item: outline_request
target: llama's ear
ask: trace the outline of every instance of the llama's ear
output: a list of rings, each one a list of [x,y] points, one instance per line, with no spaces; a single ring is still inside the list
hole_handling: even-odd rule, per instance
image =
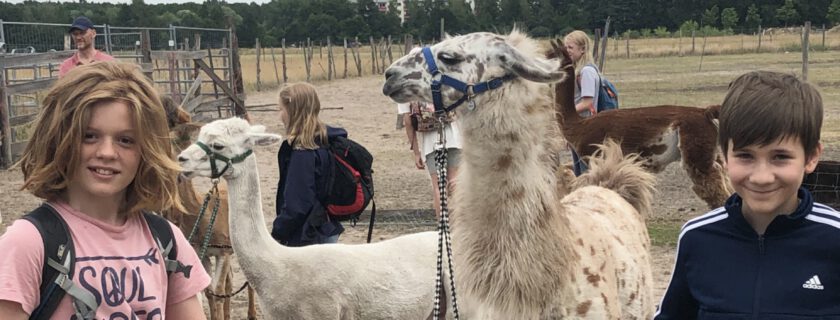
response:
[[[560,62],[556,60],[550,60],[540,57],[533,57],[523,54],[515,48],[509,45],[501,46],[500,58],[499,58],[505,69],[527,80],[544,83],[558,82],[564,80],[565,74],[560,68]]]
[[[278,143],[282,140],[282,136],[278,135],[279,134],[266,133],[248,132],[248,139],[252,145],[261,146],[266,146]]]
[[[248,131],[251,133],[261,133],[265,132],[265,126],[261,125],[251,125]]]

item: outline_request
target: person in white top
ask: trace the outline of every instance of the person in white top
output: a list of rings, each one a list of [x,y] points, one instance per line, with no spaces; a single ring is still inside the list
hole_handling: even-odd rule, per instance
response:
[[[583,117],[588,117],[597,113],[596,107],[598,99],[599,78],[599,72],[595,66],[592,54],[592,42],[586,33],[579,30],[575,30],[565,36],[563,42],[571,57],[574,63],[576,72],[575,101],[575,107],[578,113]],[[588,169],[585,163],[573,150],[571,150],[573,160],[575,176],[579,176]]]
[[[418,102],[397,104],[398,114],[402,115],[407,137],[415,157],[415,165],[418,170],[427,169],[430,175],[434,194],[434,207],[436,216],[440,217],[440,193],[438,187],[438,181],[437,168],[435,160],[435,146],[439,140],[439,131],[423,124],[421,119],[431,117],[434,110],[432,103]],[[447,191],[450,196],[454,187],[460,159],[462,144],[459,127],[454,114],[450,114],[444,126],[445,145],[447,150]],[[420,140],[418,145],[418,135]]]

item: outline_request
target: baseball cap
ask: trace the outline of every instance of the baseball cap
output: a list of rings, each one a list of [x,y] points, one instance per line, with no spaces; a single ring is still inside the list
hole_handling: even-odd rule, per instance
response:
[[[93,24],[90,19],[84,16],[80,16],[80,17],[75,18],[68,32],[72,32],[74,29],[78,29],[84,31],[93,28]]]

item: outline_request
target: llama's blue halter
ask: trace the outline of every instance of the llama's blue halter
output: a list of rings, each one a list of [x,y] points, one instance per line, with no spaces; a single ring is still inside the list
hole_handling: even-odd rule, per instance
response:
[[[473,98],[480,93],[501,87],[503,82],[514,79],[515,75],[508,75],[477,84],[468,84],[443,74],[438,68],[432,53],[430,47],[423,47],[422,51],[432,77],[431,86],[433,102],[435,108],[435,112],[439,114],[451,111],[466,101],[473,103]],[[446,85],[451,87],[458,91],[463,93],[462,97],[449,106],[444,107],[441,92],[441,85]]]

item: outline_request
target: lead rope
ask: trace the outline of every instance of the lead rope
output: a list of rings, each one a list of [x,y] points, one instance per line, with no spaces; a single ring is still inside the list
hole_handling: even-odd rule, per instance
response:
[[[447,159],[446,138],[444,132],[445,126],[442,115],[437,117],[439,124],[438,135],[439,133],[439,139],[435,146],[435,159],[437,167],[438,185],[440,200],[441,213],[439,219],[438,231],[439,235],[437,259],[437,272],[435,284],[435,291],[433,319],[436,320],[440,319],[441,292],[443,279],[443,269],[442,264],[443,248],[445,243],[448,262],[449,279],[452,298],[452,308],[455,320],[459,320],[459,314],[455,287],[454,272],[449,225],[447,198]]]
[[[213,210],[199,251],[199,260],[203,259],[206,253],[212,234],[213,226],[215,222],[220,204],[220,200],[218,188],[219,179],[217,178],[211,180],[213,184],[211,188],[208,192],[203,201],[202,207],[199,211],[197,219],[187,239],[189,243],[192,243],[192,239],[197,233],[211,196],[215,196]]]

